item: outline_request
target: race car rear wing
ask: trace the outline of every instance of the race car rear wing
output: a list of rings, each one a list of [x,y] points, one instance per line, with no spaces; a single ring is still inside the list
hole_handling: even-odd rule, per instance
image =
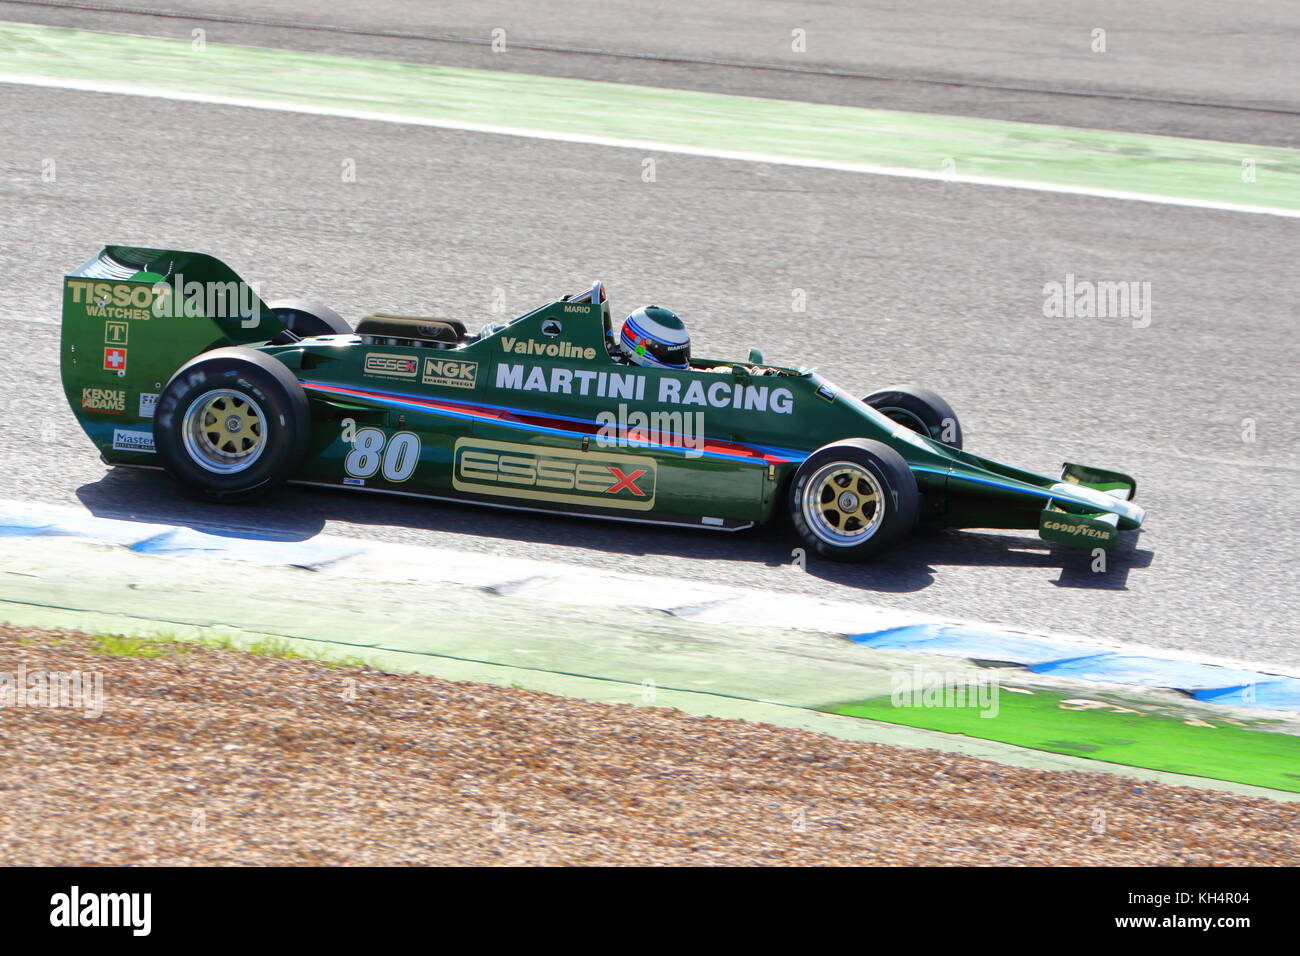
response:
[[[285,328],[262,299],[257,285],[241,278],[233,269],[214,257],[200,253],[109,245],[65,277],[64,322],[84,315],[90,319],[139,321],[151,319],[204,319],[216,325],[216,333],[228,344],[247,344],[267,341]]]
[[[109,245],[64,278],[60,367],[65,394],[80,424],[108,460],[144,463],[153,459],[151,420],[158,394],[176,370],[193,357],[218,346],[265,343],[285,331],[285,326],[269,309],[256,288],[215,257],[199,253]]]

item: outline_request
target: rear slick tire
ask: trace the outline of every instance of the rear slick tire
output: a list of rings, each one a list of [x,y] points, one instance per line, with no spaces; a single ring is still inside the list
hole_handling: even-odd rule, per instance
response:
[[[275,316],[299,339],[317,336],[339,334],[353,334],[353,329],[338,313],[322,303],[303,299],[287,299],[268,302],[267,306]]]
[[[160,394],[154,418],[155,448],[167,473],[190,491],[218,503],[239,503],[264,495],[285,482],[302,465],[311,426],[307,396],[294,375],[277,359],[249,348],[229,347],[202,354],[178,369]]]

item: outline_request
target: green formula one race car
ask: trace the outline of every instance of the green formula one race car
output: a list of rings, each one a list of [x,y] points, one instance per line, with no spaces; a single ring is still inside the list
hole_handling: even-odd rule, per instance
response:
[[[920,521],[951,527],[1034,528],[1046,540],[1092,548],[1113,546],[1120,531],[1142,525],[1133,479],[1117,472],[1068,463],[1054,479],[966,453],[955,413],[939,396],[921,388],[895,386],[858,399],[810,371],[767,364],[756,350],[744,362],[691,358],[684,328],[671,311],[650,305],[616,327],[601,283],[471,335],[457,319],[374,314],[351,326],[330,309],[302,300],[265,302],[227,266],[207,254],[109,245],[64,280],[61,377],[74,414],[108,465],[161,467],[183,485],[215,501],[242,502],[289,482],[638,522],[732,531],[772,521],[787,513],[809,550],[829,558],[858,561],[897,543]]]

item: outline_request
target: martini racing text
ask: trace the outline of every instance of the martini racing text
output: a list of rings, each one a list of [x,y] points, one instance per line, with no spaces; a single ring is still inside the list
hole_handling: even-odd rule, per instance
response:
[[[656,400],[660,405],[690,405],[784,414],[793,414],[794,398],[790,388],[742,383],[720,377],[706,386],[704,381],[665,375],[658,379],[657,393],[652,399],[646,394],[651,377],[634,372],[602,372],[580,369],[552,368],[504,363],[497,365],[495,383],[497,388],[634,401]]]

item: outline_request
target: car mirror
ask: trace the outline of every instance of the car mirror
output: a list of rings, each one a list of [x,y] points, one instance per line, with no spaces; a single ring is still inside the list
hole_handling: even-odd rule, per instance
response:
[[[749,351],[749,363],[753,365],[759,365],[763,364],[764,360],[762,352],[756,348],[751,348]]]

